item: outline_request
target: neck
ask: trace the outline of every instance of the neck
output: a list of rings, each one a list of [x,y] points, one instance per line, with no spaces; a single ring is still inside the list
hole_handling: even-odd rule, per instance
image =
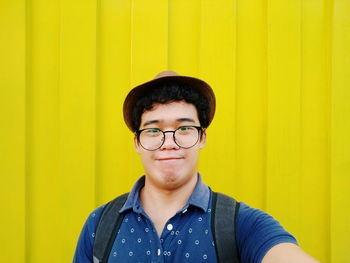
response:
[[[173,189],[162,189],[151,183],[147,181],[147,175],[146,178],[145,185],[141,191],[141,201],[146,212],[149,210],[153,210],[152,207],[155,209],[170,210],[176,210],[175,213],[179,210],[184,206],[191,195],[196,185],[198,179],[196,173],[188,182],[180,187]]]
[[[146,176],[145,186],[141,189],[140,197],[143,208],[147,215],[150,217],[154,224],[159,237],[160,237],[164,227],[165,223],[172,217],[176,214],[176,212],[183,208],[193,191],[196,185],[197,181],[197,175],[195,175],[190,178],[190,180],[180,187],[171,190],[167,189],[163,189],[156,186],[149,182],[148,181]]]

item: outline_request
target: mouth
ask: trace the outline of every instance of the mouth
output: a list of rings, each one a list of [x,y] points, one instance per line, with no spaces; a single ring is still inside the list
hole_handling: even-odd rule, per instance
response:
[[[158,158],[155,160],[160,161],[173,161],[185,159],[182,157],[165,157],[163,158]]]

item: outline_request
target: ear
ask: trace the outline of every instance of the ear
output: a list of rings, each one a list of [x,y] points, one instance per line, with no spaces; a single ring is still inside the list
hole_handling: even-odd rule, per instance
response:
[[[206,143],[206,129],[203,129],[203,130],[199,143],[199,147],[200,149],[204,148],[204,147]]]
[[[139,154],[140,154],[141,148],[141,147],[138,141],[137,136],[135,133],[134,138],[134,145],[135,151]]]

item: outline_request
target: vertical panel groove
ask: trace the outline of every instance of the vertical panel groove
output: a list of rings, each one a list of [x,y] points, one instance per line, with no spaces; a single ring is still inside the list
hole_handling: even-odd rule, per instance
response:
[[[30,243],[31,245],[30,238],[31,234],[30,229],[31,220],[30,219],[31,210],[30,195],[31,182],[30,181],[31,176],[30,169],[30,159],[29,161],[30,153],[30,145],[29,141],[30,137],[29,134],[30,118],[30,109],[29,105],[31,85],[30,75],[31,53],[30,34],[31,36],[31,0],[25,0],[25,64],[25,99],[24,104],[25,114],[24,112],[25,120],[25,126],[24,130],[25,138],[25,194],[25,249],[24,256],[25,254],[25,259],[23,263],[30,263],[31,256]]]
[[[167,44],[168,42],[167,49],[167,64],[165,69],[163,70],[171,70],[170,61],[170,40],[170,25],[171,17],[170,19],[171,13],[170,7],[171,3],[170,4],[171,0],[167,0],[167,32]]]
[[[268,116],[269,108],[269,56],[269,0],[264,0],[265,27],[265,56],[266,60],[265,65],[265,99],[266,103],[265,112],[265,116],[264,139],[264,175],[265,173],[263,185],[264,190],[263,199],[263,207],[264,211],[267,211],[267,195],[266,193],[268,189],[268,138],[269,140],[268,134],[269,120]]]
[[[232,12],[234,16],[234,48],[233,53],[234,57],[231,59],[233,59],[233,63],[232,63],[234,67],[233,71],[234,79],[234,87],[231,88],[235,90],[231,93],[234,94],[234,118],[232,121],[232,126],[233,130],[232,132],[235,138],[234,143],[235,148],[234,149],[234,156],[232,156],[233,161],[231,165],[233,166],[232,169],[236,175],[237,173],[237,153],[238,155],[237,149],[238,137],[237,132],[238,104],[238,80],[237,81],[238,75],[237,57],[238,49],[238,25],[239,21],[238,12],[239,14],[238,7],[239,9],[238,1],[240,0],[235,0],[232,6],[233,8]]]
[[[130,26],[131,24],[130,29],[131,33],[130,42],[130,48],[131,46],[130,53],[130,62],[131,60],[130,67],[130,75],[129,73],[130,79],[129,86],[131,86],[131,81],[133,69],[134,54],[133,49],[134,45],[134,33],[133,35],[134,27],[134,17],[135,1],[137,0],[131,0],[131,5]]]
[[[328,262],[333,262],[332,247],[333,246],[332,241],[332,203],[332,146],[332,108],[333,104],[332,91],[332,57],[333,23],[333,18],[334,4],[333,0],[324,0],[324,13],[326,24],[325,28],[326,44],[326,75],[328,91],[328,125],[327,129],[328,137],[328,172],[329,176],[328,183],[328,201],[325,207],[329,214],[328,221],[328,228],[326,231],[326,239],[328,242],[328,250],[327,257]]]
[[[101,198],[101,194],[99,190],[100,188],[100,184],[98,178],[99,173],[100,175],[101,169],[100,170],[101,164],[99,156],[101,156],[101,143],[100,139],[102,135],[101,134],[99,127],[101,127],[101,107],[100,103],[101,97],[100,91],[102,88],[100,84],[101,53],[100,55],[101,45],[100,43],[101,39],[101,0],[96,0],[96,23],[95,46],[95,55],[96,53],[95,59],[96,63],[95,70],[96,79],[95,77],[95,112],[94,110],[95,118],[95,149],[94,158],[95,162],[94,181],[95,181],[94,185],[95,199],[94,197],[95,202],[94,206],[96,207],[100,202]]]
[[[262,203],[262,209],[266,210],[267,206],[267,198],[266,194],[267,184],[267,148],[268,144],[267,142],[268,136],[267,138],[268,116],[268,0],[263,0],[263,10],[262,10],[264,21],[264,47],[265,55],[264,60],[265,58],[264,65],[264,83],[263,81],[264,89],[264,112],[263,116],[264,120],[264,124],[263,131],[264,129],[263,140],[263,150],[264,148],[262,159],[264,169],[263,173],[264,175],[261,187],[263,188]]]

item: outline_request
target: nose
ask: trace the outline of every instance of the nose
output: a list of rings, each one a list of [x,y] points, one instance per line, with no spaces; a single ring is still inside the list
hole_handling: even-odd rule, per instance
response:
[[[161,145],[161,150],[172,149],[179,149],[180,147],[175,143],[174,138],[174,133],[172,132],[168,132],[164,134],[164,142],[162,146]]]

